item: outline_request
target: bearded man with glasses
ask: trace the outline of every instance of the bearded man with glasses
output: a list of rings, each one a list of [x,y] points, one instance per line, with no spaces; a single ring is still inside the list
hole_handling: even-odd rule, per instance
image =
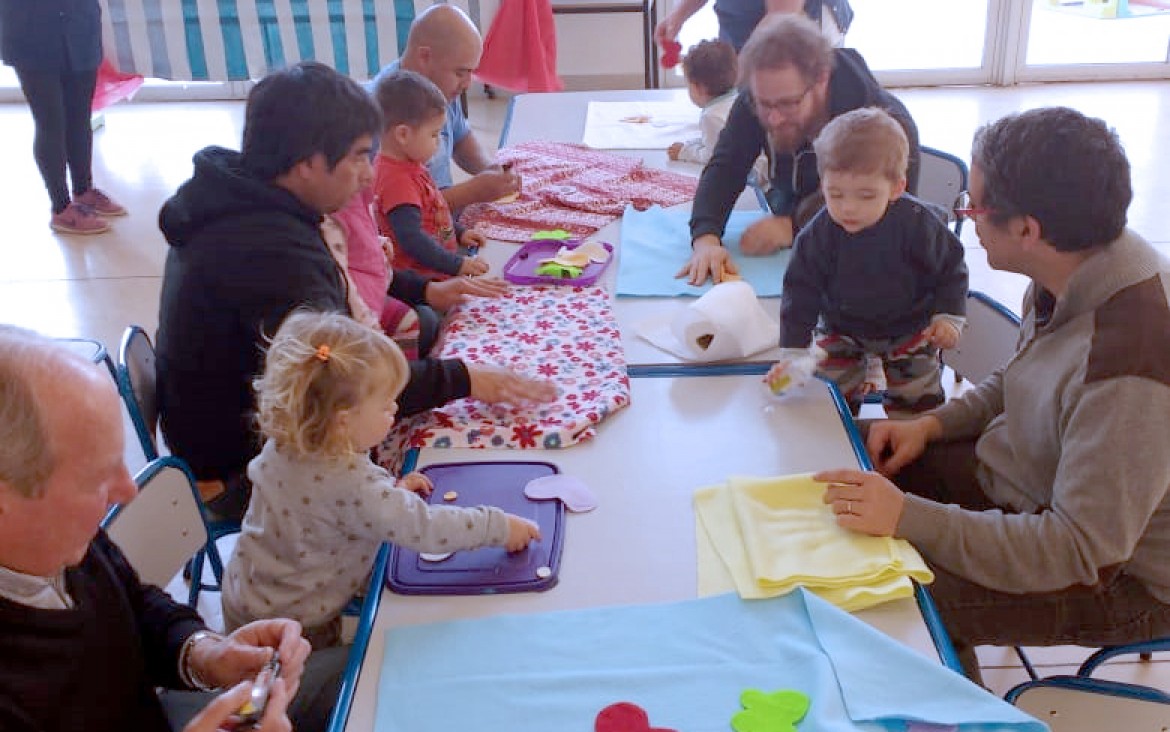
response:
[[[916,192],[919,163],[917,128],[903,104],[878,84],[863,59],[854,49],[834,49],[815,24],[802,16],[776,14],[765,18],[756,28],[739,56],[741,93],[732,108],[727,123],[702,174],[691,216],[692,255],[677,275],[698,286],[710,277],[716,282],[737,270],[721,240],[730,212],[746,185],[753,164],[762,153],[768,158],[769,188],[765,195],[772,215],[748,227],[739,244],[745,255],[765,255],[792,244],[795,232],[821,208],[817,166],[810,142],[831,118],[861,107],[882,107],[904,127],[910,144],[908,191]]]

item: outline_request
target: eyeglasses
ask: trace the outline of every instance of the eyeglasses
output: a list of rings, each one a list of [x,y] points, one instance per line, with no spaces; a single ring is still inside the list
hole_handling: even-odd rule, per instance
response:
[[[754,99],[753,102],[758,115],[762,117],[771,112],[790,113],[795,111],[802,103],[816,84],[816,80],[808,85],[799,96],[784,99],[769,101]]]
[[[969,191],[962,191],[957,198],[953,207],[955,214],[961,218],[968,218],[973,219],[977,216],[992,213],[995,209],[983,207],[974,207],[971,196]]]

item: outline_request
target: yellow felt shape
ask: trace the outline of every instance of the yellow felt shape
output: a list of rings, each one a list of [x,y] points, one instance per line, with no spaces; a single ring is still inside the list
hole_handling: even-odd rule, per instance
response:
[[[839,528],[829,506],[821,501],[825,486],[802,475],[779,478],[731,478],[727,484],[698,490],[694,495],[700,595],[714,594],[734,587],[744,599],[774,597],[801,585],[842,608],[853,611],[893,599],[913,596],[911,578],[927,584],[934,577],[914,548],[907,542],[886,537],[871,537]]]
[[[597,241],[591,241],[580,245],[575,251],[583,253],[588,257],[589,261],[600,264],[605,262],[610,258],[610,253],[602,243]]]

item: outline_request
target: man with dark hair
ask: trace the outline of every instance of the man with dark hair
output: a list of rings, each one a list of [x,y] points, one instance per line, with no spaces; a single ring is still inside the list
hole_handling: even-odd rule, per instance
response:
[[[741,93],[733,105],[724,130],[700,179],[691,216],[692,255],[677,275],[696,285],[738,271],[720,240],[732,208],[745,187],[754,162],[763,153],[767,157],[770,187],[766,195],[772,215],[748,227],[739,244],[745,255],[764,255],[792,245],[795,233],[824,203],[818,193],[820,182],[811,142],[828,120],[853,109],[872,106],[883,108],[906,129],[911,154],[907,180],[909,193],[917,189],[919,143],[916,127],[904,105],[877,83],[861,56],[853,49],[833,49],[811,20],[795,15],[773,15],[763,19],[739,55]]]
[[[382,114],[362,86],[322,64],[307,62],[270,75],[253,87],[247,102],[242,152],[211,146],[195,154],[195,173],[160,210],[160,227],[170,245],[163,278],[157,348],[158,400],[163,429],[172,452],[192,466],[205,501],[218,518],[240,520],[249,495],[245,466],[260,450],[253,423],[252,379],[261,371],[263,345],[289,312],[300,306],[348,312],[346,282],[319,231],[323,214],[336,211],[372,180],[371,153],[373,137],[381,133]],[[409,415],[469,395],[489,401],[551,398],[552,385],[532,382],[500,367],[468,366],[457,360],[425,359],[411,363],[411,380],[398,401],[402,414]],[[395,277],[392,294],[408,302],[427,302],[442,311],[469,294],[491,294],[466,277],[440,283],[408,275]]]
[[[826,496],[843,527],[869,534],[905,538],[915,545],[937,573],[931,591],[971,678],[979,679],[974,645],[1103,645],[1142,641],[1170,634],[1170,450],[1170,264],[1124,223],[1132,196],[1129,164],[1115,134],[1102,122],[1066,108],[1045,108],[1009,116],[979,130],[974,141],[968,214],[994,268],[1030,276],[1016,356],[976,388],[913,421],[877,421],[868,429],[867,448],[879,472],[827,471],[814,477],[830,483]]]

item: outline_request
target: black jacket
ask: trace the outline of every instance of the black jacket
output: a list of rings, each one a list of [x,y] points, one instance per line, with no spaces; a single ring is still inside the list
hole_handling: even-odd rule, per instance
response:
[[[810,140],[795,153],[772,155],[765,131],[755,113],[752,95],[745,90],[740,93],[732,107],[725,127],[701,176],[693,206],[690,224],[692,240],[704,234],[722,236],[727,220],[736,200],[745,188],[749,171],[761,152],[768,154],[771,188],[767,196],[772,213],[781,216],[793,216],[803,200],[818,192],[820,181]],[[902,124],[909,138],[910,156],[908,175],[908,191],[916,192],[919,166],[919,145],[917,128],[908,111],[898,99],[879,85],[861,56],[854,49],[834,49],[834,65],[828,85],[828,104],[830,118],[861,107],[877,106],[883,108]]]
[[[801,348],[808,346],[819,317],[828,331],[857,338],[900,339],[927,328],[935,314],[965,315],[968,277],[962,244],[939,216],[915,197],[904,195],[892,202],[882,220],[864,230],[851,235],[831,219],[826,208],[821,210],[798,235],[784,278],[781,308],[780,347]]]
[[[0,55],[4,62],[18,69],[38,71],[89,71],[97,69],[102,59],[101,12],[98,0],[0,0]]]
[[[193,609],[176,603],[157,587],[142,584],[119,550],[104,533],[99,533],[79,566],[67,570],[64,578],[75,607],[67,610],[37,610],[0,597],[0,730],[7,732],[170,732],[170,727],[154,687],[185,688],[178,676],[178,652],[188,636],[205,626]]]
[[[195,173],[160,210],[160,228],[170,245],[164,272],[157,339],[158,405],[167,442],[174,453],[188,462],[199,479],[223,479],[243,471],[261,447],[253,425],[254,401],[251,382],[261,370],[264,338],[272,335],[289,312],[302,305],[320,310],[347,311],[346,280],[320,235],[321,216],[288,191],[258,179],[243,169],[237,152],[211,146],[194,155]],[[411,363],[411,379],[399,402],[402,413],[408,415],[469,394],[467,369],[460,362],[429,359]]]

